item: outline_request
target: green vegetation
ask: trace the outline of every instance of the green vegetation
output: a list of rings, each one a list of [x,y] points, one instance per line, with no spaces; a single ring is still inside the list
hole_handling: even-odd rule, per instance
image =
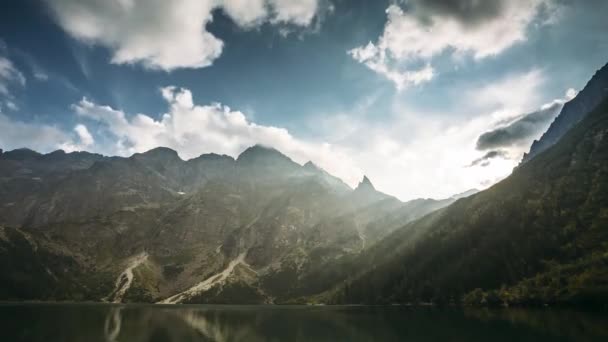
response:
[[[559,143],[517,169],[511,176],[488,190],[458,201],[447,208],[435,212],[396,231],[358,259],[367,271],[352,276],[328,296],[333,303],[405,303],[430,302],[438,304],[455,303],[494,305],[554,304],[607,305],[608,268],[606,262],[608,250],[608,101],[604,101],[598,108],[569,132]]]

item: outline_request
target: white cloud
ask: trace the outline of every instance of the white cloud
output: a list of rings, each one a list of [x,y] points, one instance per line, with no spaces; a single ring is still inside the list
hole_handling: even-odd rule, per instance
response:
[[[273,8],[275,16],[272,20],[274,22],[293,23],[297,25],[304,26],[309,25],[317,12],[319,5],[317,0],[269,0],[269,2]]]
[[[8,100],[5,103],[5,105],[8,109],[13,111],[17,111],[19,110],[19,106],[12,101]]]
[[[255,144],[261,144],[274,147],[301,163],[311,160],[328,171],[342,178],[351,184],[356,184],[362,175],[361,171],[348,156],[332,145],[324,142],[304,141],[293,136],[284,128],[260,125],[249,121],[244,114],[221,104],[197,105],[193,103],[192,95],[189,90],[173,87],[161,88],[161,94],[168,103],[168,111],[158,121],[145,114],[138,114],[130,118],[122,111],[106,106],[97,105],[85,98],[72,107],[79,116],[100,122],[117,142],[106,153],[127,156],[137,152],[143,152],[158,146],[165,146],[176,150],[182,158],[188,159],[196,157],[203,153],[218,153],[236,156],[246,148]]]
[[[25,86],[26,80],[24,76],[14,65],[10,60],[4,57],[0,56],[0,95],[6,96],[10,96],[9,87],[12,85]]]
[[[512,168],[512,163],[500,161],[485,168],[469,168],[465,167],[472,160],[479,158],[480,153],[475,150],[475,142],[479,134],[485,130],[492,122],[492,118],[484,115],[453,122],[446,120],[437,120],[439,113],[431,113],[412,108],[403,103],[395,103],[391,117],[381,121],[370,118],[351,116],[345,128],[345,134],[334,134],[340,138],[334,145],[342,153],[351,157],[356,165],[361,168],[379,190],[396,196],[403,200],[424,197],[444,198],[469,189],[485,187],[482,183],[489,178],[508,175]],[[331,115],[327,125],[334,130],[342,130],[342,125],[335,125]],[[370,110],[374,110],[372,103]]]
[[[110,0],[106,1],[86,0],[46,0],[60,26],[72,36],[87,43],[102,45],[113,50],[112,62],[118,64],[140,63],[151,69],[173,70],[179,68],[199,68],[211,65],[222,53],[223,42],[205,29],[213,19],[212,11],[217,8],[222,8],[237,24],[247,28],[260,24],[266,20],[302,26],[306,26],[310,24],[316,13],[318,6],[317,0],[176,0],[172,1],[158,0]]]
[[[33,72],[33,76],[34,76],[36,80],[41,81],[48,81],[49,79],[49,75],[44,72],[40,70],[37,70]]]
[[[578,93],[575,89],[571,88],[568,88],[566,92],[566,100],[568,101],[573,99]]]
[[[90,146],[94,144],[94,139],[93,137],[88,130],[86,126],[82,124],[79,124],[75,126],[74,131],[77,133],[80,140],[84,147],[85,146]]]
[[[539,90],[544,85],[546,78],[541,69],[533,69],[527,72],[510,74],[502,79],[489,81],[488,83],[477,88],[473,88],[465,92],[466,99],[477,108],[487,110],[492,110],[496,111],[495,115],[509,115],[512,113],[529,111],[538,108],[542,103]]]
[[[258,24],[268,16],[265,0],[223,0],[223,9],[236,23],[243,27],[246,27]]]
[[[481,59],[498,54],[517,43],[526,40],[526,31],[531,22],[538,16],[541,6],[551,0],[504,0],[494,1],[496,9],[486,14],[487,18],[481,15],[473,23],[468,10],[461,14],[462,8],[458,4],[452,9],[450,4],[434,1],[417,0],[407,3],[412,6],[406,11],[394,3],[387,8],[388,18],[383,33],[376,42],[370,42],[366,45],[352,49],[348,52],[354,59],[393,81],[400,90],[411,84],[417,84],[432,79],[432,73],[426,72],[423,77],[407,77],[412,73],[417,74],[421,72],[415,65],[427,64],[426,70],[433,70],[428,64],[436,57],[446,53],[455,56],[471,55],[475,59]],[[462,2],[467,6],[482,7],[486,2],[452,1],[453,3]]]
[[[57,127],[36,123],[31,123],[16,121],[1,113],[0,114],[0,141],[0,148],[7,150],[18,148],[26,147],[44,152],[48,152],[54,149],[60,148],[63,144],[68,143],[72,140],[70,136]]]
[[[424,82],[430,81],[434,76],[435,72],[429,63],[417,70],[401,70],[393,65],[388,59],[386,54],[380,52],[377,46],[370,42],[365,46],[351,50],[349,53],[354,59],[362,63],[375,72],[394,82],[397,89],[402,90],[411,85],[417,85]]]
[[[213,0],[183,0],[171,1],[157,0],[147,1],[137,0],[107,1],[55,0],[47,2],[53,10],[60,25],[71,35],[86,42],[103,45],[115,50],[111,61],[118,64],[131,63],[142,63],[147,67],[168,70],[183,67],[201,67],[208,66],[221,54],[223,43],[204,29],[207,24],[212,18]]]
[[[95,142],[94,138],[88,130],[86,126],[82,124],[77,124],[74,128],[74,132],[76,133],[77,139],[67,141],[59,145],[60,148],[67,152],[80,151],[92,149]]]
[[[15,86],[24,87],[26,83],[26,78],[7,57],[0,56],[0,110],[4,107],[12,111],[19,111],[19,106],[14,102],[14,97],[11,91]],[[0,52],[4,50],[5,47],[0,39]]]

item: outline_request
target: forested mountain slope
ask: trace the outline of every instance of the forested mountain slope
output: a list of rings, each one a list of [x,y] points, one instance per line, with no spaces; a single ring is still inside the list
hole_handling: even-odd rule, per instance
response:
[[[466,303],[485,304],[505,302],[512,304],[547,303],[594,303],[604,305],[608,302],[608,99],[602,103],[552,147],[516,169],[509,177],[487,190],[457,201],[453,204],[395,231],[357,259],[368,269],[354,276],[334,290],[326,293],[324,299],[336,303],[354,303],[459,302],[464,299]]]

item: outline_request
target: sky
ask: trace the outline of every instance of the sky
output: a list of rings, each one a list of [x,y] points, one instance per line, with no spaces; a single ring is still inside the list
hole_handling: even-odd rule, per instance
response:
[[[367,174],[377,189],[405,200],[416,198],[444,198],[473,188],[484,189],[509,175],[533,141],[541,136],[566,102],[577,94],[596,71],[608,61],[608,1],[598,0],[198,0],[11,0],[0,3],[0,148],[4,150],[26,147],[45,153],[58,149],[126,156],[162,145],[176,150],[184,160],[211,152],[236,156],[250,145],[261,144],[276,148],[301,164],[310,160],[354,187]]]

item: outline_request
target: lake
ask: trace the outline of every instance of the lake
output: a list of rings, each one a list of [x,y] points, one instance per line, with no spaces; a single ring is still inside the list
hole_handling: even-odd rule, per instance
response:
[[[402,341],[608,341],[608,316],[605,314],[546,309],[529,310],[519,309],[446,309],[397,307],[333,306],[318,307],[302,306],[250,306],[178,305],[174,306],[154,305],[53,304],[0,304],[0,320],[2,328],[2,341],[88,341],[155,341]]]

